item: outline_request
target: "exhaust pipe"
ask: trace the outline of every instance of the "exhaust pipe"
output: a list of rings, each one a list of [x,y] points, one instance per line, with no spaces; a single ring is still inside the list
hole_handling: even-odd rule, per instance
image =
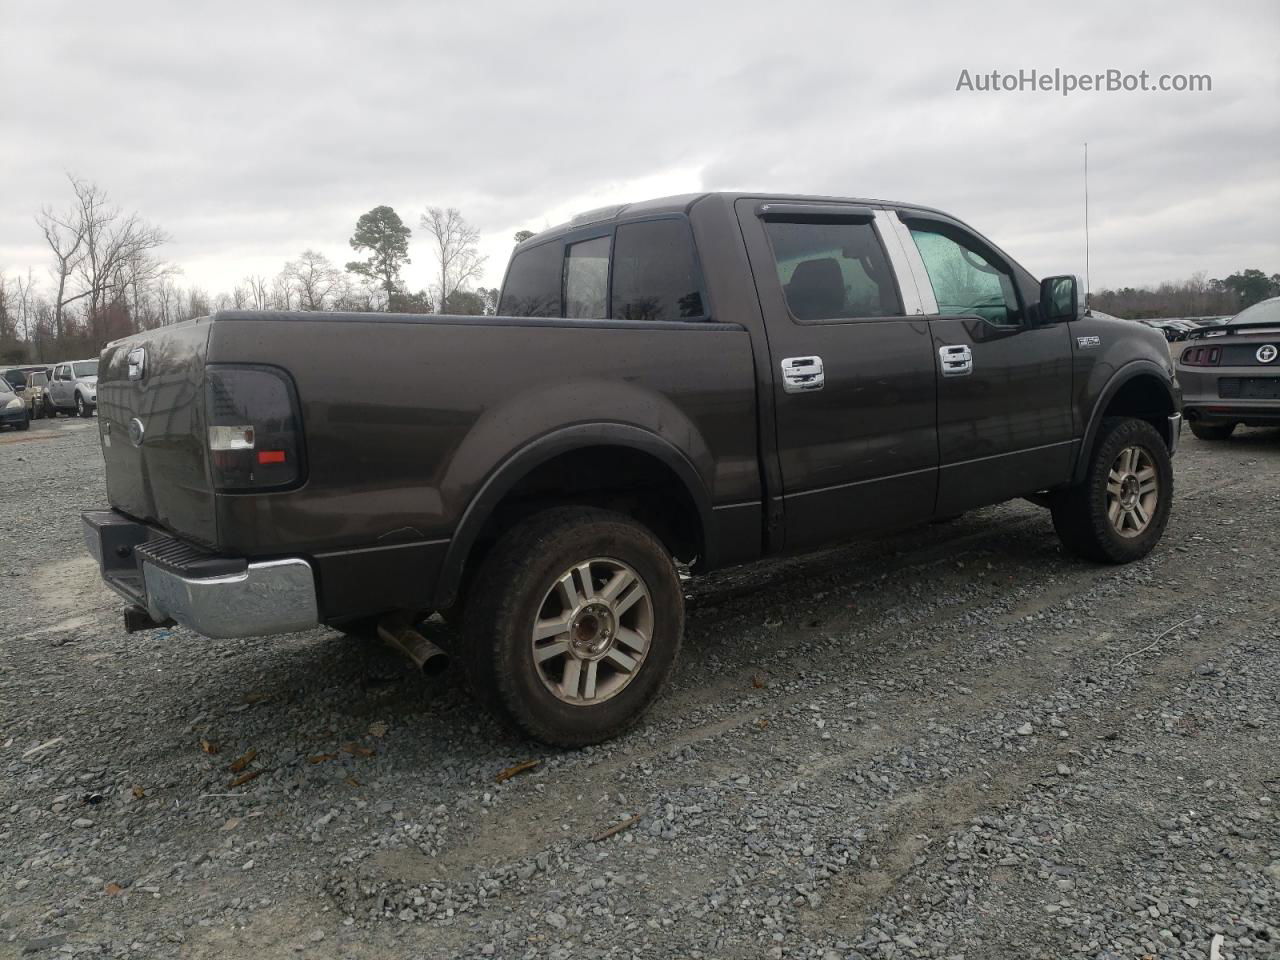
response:
[[[409,660],[423,673],[430,676],[438,675],[448,667],[450,657],[447,652],[423,636],[401,617],[392,615],[379,622],[377,632],[383,642]]]

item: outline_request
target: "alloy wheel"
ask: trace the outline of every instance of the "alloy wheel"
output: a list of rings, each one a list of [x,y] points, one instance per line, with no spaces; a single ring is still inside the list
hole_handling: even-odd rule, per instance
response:
[[[1116,533],[1125,538],[1137,537],[1145,531],[1155,517],[1159,501],[1159,483],[1157,470],[1151,454],[1143,447],[1134,445],[1123,448],[1112,463],[1107,482],[1107,517]]]
[[[654,603],[646,584],[633,568],[617,559],[598,557],[577,564],[562,573],[544,596],[531,631],[533,662],[543,684],[558,700],[575,705],[594,705],[617,695],[636,677],[643,663],[654,631]]]

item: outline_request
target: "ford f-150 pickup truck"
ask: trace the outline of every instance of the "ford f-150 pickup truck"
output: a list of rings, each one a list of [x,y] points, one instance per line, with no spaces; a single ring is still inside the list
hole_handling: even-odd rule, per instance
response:
[[[109,508],[83,514],[86,541],[108,584],[127,599],[126,625],[142,629],[174,621],[211,638],[277,634],[324,625],[394,637],[434,610],[461,624],[456,647],[474,691],[530,735],[556,745],[581,745],[609,738],[634,722],[659,693],[676,660],[684,626],[680,564],[697,573],[930,521],[1021,496],[1047,507],[1064,546],[1092,561],[1127,563],[1151,551],[1166,526],[1173,490],[1171,462],[1182,420],[1166,342],[1144,325],[1090,317],[1070,275],[1037,281],[1002,250],[958,219],[928,207],[870,200],[710,193],[593,210],[516,246],[494,317],[228,311],[110,343],[102,353],[97,389]]]

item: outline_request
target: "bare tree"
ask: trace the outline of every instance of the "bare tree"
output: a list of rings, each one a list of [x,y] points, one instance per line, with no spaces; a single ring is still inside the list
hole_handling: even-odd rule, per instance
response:
[[[421,226],[432,236],[436,248],[435,252],[439,268],[439,312],[444,314],[449,297],[482,277],[485,259],[478,251],[479,231],[468,223],[457,208],[428,207],[421,217]]]
[[[251,275],[244,278],[243,283],[247,288],[249,292],[252,309],[259,310],[267,310],[270,305],[270,295],[267,278],[257,275]]]
[[[307,311],[320,311],[331,309],[342,292],[343,276],[325,255],[317,251],[309,249],[303,251],[298,260],[287,263],[282,274],[293,291],[300,309]]]
[[[53,255],[52,275],[55,286],[53,305],[54,336],[60,340],[64,334],[64,309],[68,303],[86,295],[70,296],[68,287],[73,272],[77,269],[84,254],[84,230],[76,209],[63,213],[56,213],[46,205],[35,219]]]
[[[106,336],[104,310],[123,294],[127,283],[141,284],[157,279],[167,266],[152,253],[170,238],[163,230],[142,220],[136,213],[126,214],[110,202],[104,190],[90,182],[70,177],[77,203],[77,225],[82,236],[83,250],[75,271],[84,288],[80,296],[88,296],[88,322],[91,335],[100,341]]]

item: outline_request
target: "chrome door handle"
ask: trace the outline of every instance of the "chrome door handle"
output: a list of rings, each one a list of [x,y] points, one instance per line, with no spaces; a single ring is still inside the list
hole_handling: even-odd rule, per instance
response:
[[[942,375],[946,377],[952,377],[965,376],[971,374],[973,369],[973,359],[971,347],[967,345],[952,345],[938,348]]]
[[[819,356],[788,357],[781,361],[784,393],[796,393],[814,391],[822,389],[825,381],[823,363]]]

